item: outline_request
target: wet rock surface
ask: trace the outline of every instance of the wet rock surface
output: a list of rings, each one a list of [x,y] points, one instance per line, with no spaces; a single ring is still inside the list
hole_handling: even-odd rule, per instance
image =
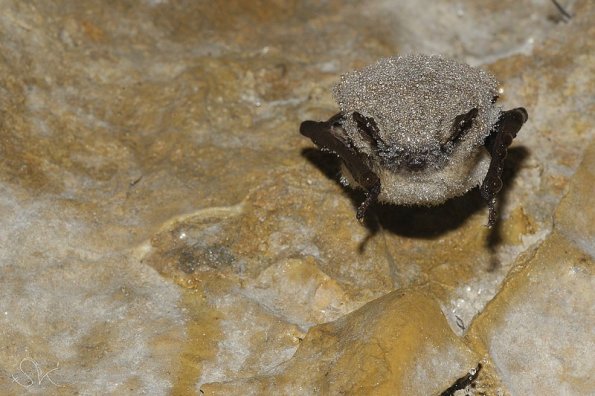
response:
[[[552,2],[504,2],[392,2],[320,2],[233,1],[214,5],[208,2],[3,2],[0,26],[0,394],[200,394],[341,394],[439,394],[481,362],[483,367],[470,391],[479,394],[588,394],[595,391],[591,376],[595,321],[593,308],[594,214],[591,189],[595,183],[593,5],[588,1],[559,2],[572,17],[562,14]],[[363,226],[356,221],[354,207],[363,197],[338,184],[339,165],[333,156],[317,151],[297,131],[304,119],[326,119],[337,111],[330,89],[341,73],[369,64],[381,57],[414,51],[443,54],[490,70],[502,83],[502,107],[526,106],[530,117],[509,150],[500,200],[500,220],[493,230],[486,229],[487,210],[476,190],[436,208],[374,207]]]

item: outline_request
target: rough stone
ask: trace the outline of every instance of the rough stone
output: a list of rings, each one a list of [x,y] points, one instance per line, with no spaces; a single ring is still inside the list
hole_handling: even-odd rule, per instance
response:
[[[595,309],[591,303],[595,298],[595,213],[591,210],[583,211],[577,208],[586,208],[595,178],[595,143],[592,143],[585,154],[585,158],[570,184],[570,188],[556,211],[555,221],[556,227],[535,253],[523,260],[506,281],[502,289],[473,324],[471,334],[485,346],[504,382],[512,394],[548,394],[571,395],[591,394],[595,386],[592,374],[595,369],[591,353],[595,348]]]
[[[477,392],[531,393],[532,378],[540,378],[558,394],[592,394],[595,386],[585,374],[591,368],[593,315],[585,301],[592,301],[593,209],[591,201],[594,113],[593,1],[581,0],[563,3],[572,18],[564,17],[550,1],[409,1],[329,2],[271,0],[214,2],[157,0],[106,2],[5,1],[0,19],[0,394],[198,394],[201,387],[207,391],[266,389],[274,393],[274,378],[286,385],[315,383],[335,389],[357,389],[357,383],[390,395],[394,387],[413,392],[439,392],[481,361],[486,364],[478,380]],[[341,74],[387,57],[411,52],[438,53],[488,69],[503,85],[499,103],[505,108],[526,106],[530,117],[508,154],[500,211],[502,217],[493,232],[484,228],[486,209],[476,190],[436,208],[375,207],[364,226],[355,221],[354,203],[362,200],[338,184],[339,165],[333,157],[317,152],[297,131],[304,119],[326,119],[337,111],[330,92]],[[324,369],[329,369],[334,381],[323,380]],[[321,371],[306,370],[312,360]]]
[[[252,395],[282,393],[287,394],[436,394],[447,388],[458,378],[474,367],[481,358],[468,348],[449,328],[436,302],[416,291],[408,290],[402,292],[396,291],[369,303],[336,321],[312,327],[289,363],[276,368],[271,375],[241,381],[203,385],[202,390],[206,395],[244,394]]]

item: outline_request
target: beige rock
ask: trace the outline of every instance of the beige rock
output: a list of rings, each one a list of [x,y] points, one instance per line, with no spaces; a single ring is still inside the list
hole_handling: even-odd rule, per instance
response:
[[[595,299],[595,213],[587,201],[592,200],[592,187],[595,182],[595,141],[586,151],[584,159],[571,184],[569,191],[556,211],[554,231],[533,255],[525,259],[506,281],[501,291],[474,323],[470,334],[486,348],[503,380],[512,394],[586,395],[595,390],[595,381],[591,373],[595,370],[592,354],[595,349],[595,310],[592,303]]]
[[[593,157],[593,73],[593,1],[581,0],[562,3],[574,17],[567,21],[551,2],[505,0],[497,2],[376,1],[276,1],[180,2],[164,0],[103,2],[5,0],[0,6],[0,394],[194,394],[201,388],[214,390],[276,390],[273,379],[288,389],[356,389],[360,385],[382,392],[399,387],[411,394],[439,392],[482,360],[486,363],[478,382],[483,392],[530,390],[532,374],[568,393],[593,393],[593,386],[580,370],[589,367],[571,337],[592,353],[588,337],[592,322],[589,309],[593,242],[590,163],[582,158]],[[297,132],[302,119],[326,119],[336,111],[329,89],[341,73],[383,57],[411,51],[438,52],[488,68],[503,82],[502,106],[527,106],[530,118],[509,152],[501,198],[502,222],[493,234],[485,229],[485,206],[476,191],[436,208],[378,207],[363,227],[355,220],[354,205],[361,198],[338,186],[336,158],[319,152]],[[540,361],[531,349],[548,355]],[[334,381],[323,379],[327,369]]]
[[[451,331],[436,302],[421,293],[411,290],[392,292],[335,321],[311,328],[293,357],[268,375],[247,380],[216,384],[206,384],[201,388],[205,395],[243,394],[247,395],[270,394],[373,394],[377,395],[414,394],[438,394],[477,364],[481,357],[468,348]]]

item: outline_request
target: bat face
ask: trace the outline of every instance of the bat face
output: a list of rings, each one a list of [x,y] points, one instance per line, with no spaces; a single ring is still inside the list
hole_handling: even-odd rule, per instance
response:
[[[494,105],[498,84],[494,77],[481,70],[440,56],[410,55],[402,57],[386,58],[361,70],[346,73],[332,91],[342,113],[346,115],[343,128],[357,149],[370,155],[386,168],[396,171],[429,171],[446,165],[453,151],[471,152],[482,146],[499,114],[499,109]]]
[[[497,97],[497,81],[484,71],[440,56],[410,55],[383,59],[361,70],[347,73],[334,88],[333,92],[341,111],[326,122],[305,121],[300,128],[301,133],[310,138],[321,149],[333,152],[343,160],[345,177],[355,188],[362,188],[369,194],[358,210],[358,218],[362,219],[367,207],[376,200],[405,205],[435,205],[462,194],[481,183],[490,207],[490,214],[494,212],[494,197],[500,188],[495,180],[500,180],[503,158],[497,150],[504,152],[528,116],[523,108],[503,112],[494,105]],[[502,133],[510,137],[488,146],[487,142],[498,140],[492,137]],[[491,181],[492,187],[484,187],[486,180]]]

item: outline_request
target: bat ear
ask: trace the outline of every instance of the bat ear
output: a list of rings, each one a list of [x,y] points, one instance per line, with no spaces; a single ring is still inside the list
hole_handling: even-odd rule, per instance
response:
[[[460,139],[469,128],[471,128],[473,121],[478,115],[478,108],[473,108],[465,114],[458,115],[454,120],[448,137],[441,145],[443,148],[450,143],[455,142]]]
[[[370,146],[376,148],[378,147],[379,143],[384,143],[380,135],[380,131],[378,126],[376,122],[373,117],[367,117],[363,115],[358,112],[353,112],[353,120],[356,122],[358,131],[365,141],[367,141]]]

